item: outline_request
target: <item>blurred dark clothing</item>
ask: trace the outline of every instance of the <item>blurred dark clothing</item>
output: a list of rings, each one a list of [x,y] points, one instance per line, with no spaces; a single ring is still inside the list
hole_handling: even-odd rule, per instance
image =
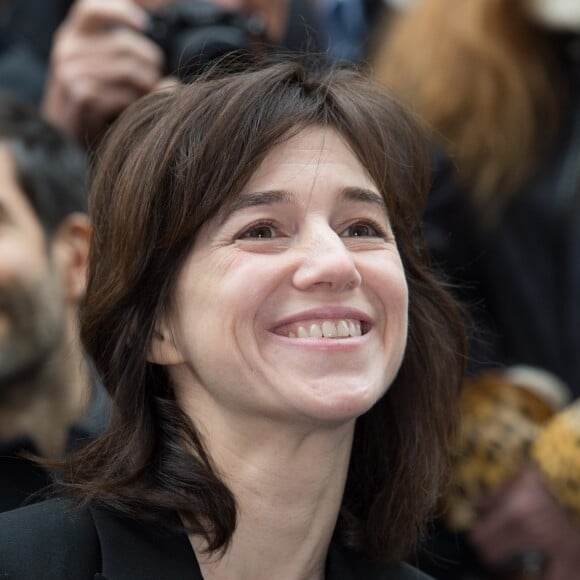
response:
[[[0,512],[7,511],[22,506],[31,495],[42,490],[53,482],[51,474],[33,461],[22,456],[23,453],[39,454],[33,441],[26,436],[10,442],[0,444]],[[85,415],[79,423],[72,425],[69,431],[66,449],[67,454],[79,448],[84,444],[95,437],[103,430],[108,414],[108,405],[107,396],[102,386],[95,384],[89,406]],[[43,499],[40,493],[33,501]]]
[[[444,527],[440,521],[432,523],[428,531],[428,538],[421,547],[413,559],[419,569],[439,580],[497,580],[485,571],[485,567],[468,541],[464,534],[453,534]]]
[[[52,43],[52,36],[62,21],[66,16],[74,0],[6,0],[6,18],[9,22],[9,30],[17,41],[27,46],[33,55],[43,64],[47,65]]]
[[[309,0],[290,0],[288,19],[285,36],[282,45],[282,49],[294,52],[304,52],[315,53],[321,50],[320,22]]]
[[[317,5],[317,10],[320,26],[321,48],[328,52],[331,58],[339,60],[348,60],[356,62],[364,61],[370,51],[374,31],[382,21],[382,17],[386,10],[382,0],[318,0]]]
[[[8,0],[0,5],[0,90],[13,95],[27,103],[36,106],[40,104],[44,88],[47,67],[53,35],[61,21],[64,19],[74,0]]]
[[[425,215],[425,230],[435,263],[442,269],[444,278],[452,284],[451,291],[467,305],[473,317],[474,333],[468,372],[475,373],[489,367],[525,364],[546,369],[564,380],[571,389],[573,398],[580,397],[580,51],[565,64],[569,73],[570,98],[568,111],[559,139],[533,177],[494,225],[485,228],[459,188],[452,163],[442,155],[438,159],[436,177]],[[419,555],[420,568],[441,580],[491,580],[499,577],[486,570],[464,536],[452,535],[437,521]]]
[[[480,221],[455,184],[451,165],[442,163],[425,217],[427,237],[436,263],[440,265],[451,282],[458,284],[457,295],[471,307],[480,339],[472,343],[472,369],[488,366],[526,364],[547,369],[569,384],[575,398],[580,396],[580,86],[580,60],[574,62],[571,70],[572,100],[568,116],[556,147],[546,157],[546,161],[526,187],[507,208],[497,223],[486,229],[479,226]]]
[[[24,43],[19,43],[0,23],[0,91],[7,93],[30,105],[38,106],[41,100],[44,88],[46,69],[44,65]]]
[[[21,42],[26,44],[35,57],[46,65],[52,43],[52,36],[67,14],[75,0],[5,0],[6,10],[10,23],[10,32]]]

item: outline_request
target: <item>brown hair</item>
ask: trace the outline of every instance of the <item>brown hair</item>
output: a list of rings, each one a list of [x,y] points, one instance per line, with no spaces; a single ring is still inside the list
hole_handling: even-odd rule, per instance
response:
[[[92,242],[87,294],[82,311],[82,338],[112,398],[112,417],[108,431],[65,465],[69,488],[78,495],[134,518],[154,518],[162,523],[159,508],[177,510],[187,519],[192,532],[205,535],[211,551],[226,547],[236,526],[235,500],[216,472],[195,427],[177,405],[165,369],[145,359],[157,316],[167,307],[176,278],[200,227],[236,196],[274,145],[313,124],[337,129],[362,162],[384,196],[406,270],[410,294],[409,339],[405,358],[395,383],[381,401],[357,421],[351,463],[336,534],[342,542],[385,560],[399,559],[410,548],[434,499],[447,463],[447,438],[455,417],[464,346],[462,328],[453,302],[426,270],[419,221],[428,181],[422,138],[411,116],[387,93],[354,70],[315,71],[295,62],[281,62],[239,73],[210,76],[168,92],[149,95],[124,113],[106,140],[93,185],[91,203],[94,236]]]
[[[467,186],[466,191],[483,221],[494,219],[533,174],[543,153],[550,147],[561,123],[560,112],[563,89],[554,42],[523,13],[521,2],[513,0],[428,0],[420,3],[413,9],[396,17],[385,32],[384,40],[375,57],[374,64],[376,78],[413,106],[445,142],[456,159],[460,180]]]

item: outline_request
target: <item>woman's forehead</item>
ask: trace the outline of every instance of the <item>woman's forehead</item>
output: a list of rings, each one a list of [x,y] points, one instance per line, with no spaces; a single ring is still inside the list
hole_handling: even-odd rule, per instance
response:
[[[270,198],[275,201],[297,199],[295,195],[305,188],[310,189],[320,177],[328,187],[347,191],[364,191],[373,196],[382,206],[386,206],[385,195],[363,163],[340,133],[332,127],[315,126],[309,126],[287,136],[271,148],[257,165],[246,181],[231,191],[229,195],[222,199],[217,215],[218,221],[222,221],[240,206],[254,205],[252,200]]]
[[[349,169],[351,173],[364,174],[371,181],[367,171],[344,138],[333,127],[310,126],[289,137],[273,147],[267,154],[253,174],[244,189],[253,188],[257,182],[267,181],[269,177],[282,175],[299,178],[302,172],[312,167],[321,171],[330,165],[337,171]]]

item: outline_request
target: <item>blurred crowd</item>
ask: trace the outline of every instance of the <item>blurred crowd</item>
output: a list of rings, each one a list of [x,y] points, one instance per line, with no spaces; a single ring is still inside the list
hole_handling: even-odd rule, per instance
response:
[[[81,350],[75,317],[82,295],[91,229],[86,211],[87,161],[107,128],[128,105],[152,90],[186,80],[200,68],[226,52],[285,53],[324,53],[330,66],[343,60],[358,63],[408,105],[421,120],[432,143],[433,184],[423,221],[434,268],[466,308],[466,322],[471,330],[471,352],[462,406],[463,424],[453,437],[454,471],[429,536],[417,550],[414,563],[441,580],[525,579],[566,580],[580,577],[580,416],[574,403],[580,394],[580,1],[571,0],[215,0],[207,4],[164,0],[4,0],[0,5],[0,192],[0,510],[14,508],[50,481],[49,462],[42,468],[25,453],[55,459],[97,434],[107,417],[107,400]],[[191,64],[183,55],[194,46]]]
[[[432,0],[408,4],[387,30],[375,61],[375,75],[415,109],[424,121],[442,155],[436,165],[436,179],[424,220],[435,263],[441,267],[456,293],[470,309],[473,331],[468,382],[463,400],[463,423],[456,446],[456,472],[442,526],[422,556],[431,562],[434,576],[457,578],[524,577],[559,579],[579,577],[577,499],[573,493],[579,474],[562,454],[574,447],[580,427],[577,413],[570,411],[569,431],[549,430],[555,415],[580,393],[580,228],[580,3],[564,1]],[[446,511],[471,502],[471,514],[445,518]],[[550,453],[538,453],[542,441],[551,432]],[[548,406],[542,417],[534,411],[540,403]],[[513,388],[526,393],[525,400],[511,395]],[[428,558],[429,548],[440,557]]]
[[[176,74],[189,45],[199,43],[199,52],[217,54],[238,48],[260,51],[260,46],[290,52],[328,50],[339,58],[363,59],[370,23],[377,18],[382,5],[380,1],[321,1],[316,3],[306,0],[211,0],[209,10],[173,9],[180,4],[169,0],[55,0],[48,2],[40,0],[5,1],[5,23],[2,29],[3,57],[0,63],[0,87],[10,90],[40,108],[44,117],[83,146],[92,143],[108,122],[130,103]],[[168,41],[159,40],[151,26],[150,14],[161,14],[161,26],[169,37]],[[223,14],[233,12],[257,22],[257,27],[243,20],[223,18]],[[174,64],[171,53],[174,46],[178,53]],[[207,35],[200,34],[200,29],[207,29]]]

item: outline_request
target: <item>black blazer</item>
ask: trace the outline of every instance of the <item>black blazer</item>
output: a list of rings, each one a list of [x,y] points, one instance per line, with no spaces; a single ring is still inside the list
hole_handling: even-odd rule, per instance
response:
[[[69,500],[50,500],[0,515],[0,580],[182,580],[203,580],[192,548],[185,534],[175,534],[159,530],[157,526],[125,519],[98,508],[75,510]],[[403,563],[386,568],[375,567],[359,555],[332,543],[327,560],[326,580],[428,580],[427,576]],[[176,514],[169,513],[168,517],[177,518]]]

